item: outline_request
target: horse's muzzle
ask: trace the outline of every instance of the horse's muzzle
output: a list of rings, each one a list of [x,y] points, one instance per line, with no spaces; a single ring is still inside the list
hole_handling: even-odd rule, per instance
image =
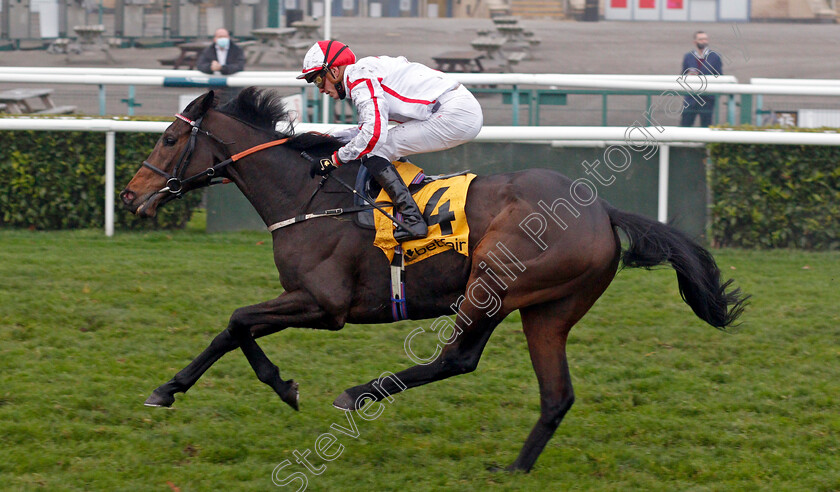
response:
[[[155,214],[155,209],[154,205],[156,194],[153,193],[146,197],[138,197],[136,193],[127,188],[126,188],[119,195],[124,207],[132,213],[141,217],[153,217]]]
[[[132,203],[136,198],[136,194],[128,189],[124,189],[119,195],[124,205],[128,208],[130,208]]]

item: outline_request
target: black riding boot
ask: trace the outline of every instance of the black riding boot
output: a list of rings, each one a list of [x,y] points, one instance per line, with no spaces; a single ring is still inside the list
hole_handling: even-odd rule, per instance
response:
[[[422,238],[427,235],[428,228],[420,211],[402,179],[391,162],[381,157],[371,156],[363,162],[379,185],[384,189],[394,203],[396,211],[402,214],[402,220],[409,229],[405,230],[399,226],[394,232],[394,238],[399,242]]]

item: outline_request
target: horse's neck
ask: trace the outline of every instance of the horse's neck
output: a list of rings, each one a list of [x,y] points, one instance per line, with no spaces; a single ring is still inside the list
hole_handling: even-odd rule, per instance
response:
[[[295,159],[289,150],[281,148],[263,150],[235,164],[229,172],[230,179],[234,182],[256,210],[267,226],[298,214],[317,185],[317,181],[309,179],[307,166],[299,159]]]

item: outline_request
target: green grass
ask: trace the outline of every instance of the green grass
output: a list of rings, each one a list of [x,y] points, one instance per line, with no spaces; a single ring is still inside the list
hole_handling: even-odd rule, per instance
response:
[[[577,400],[530,475],[489,473],[488,466],[510,464],[538,416],[539,398],[517,312],[495,330],[477,372],[415,389],[397,396],[374,422],[355,418],[360,434],[357,440],[334,432],[345,449],[335,461],[325,463],[310,454],[313,464],[327,466],[320,476],[307,472],[310,490],[477,490],[840,490],[840,287],[840,253],[764,252],[725,250],[715,252],[723,271],[754,296],[737,333],[727,335],[701,323],[680,300],[673,270],[622,271],[593,309],[572,332],[568,349]],[[99,231],[53,232],[0,231],[0,488],[7,490],[171,490],[167,482],[183,490],[272,490],[271,471],[286,458],[293,462],[278,478],[303,469],[291,453],[313,448],[317,438],[346,417],[330,404],[345,388],[409,365],[402,342],[418,322],[348,327],[337,333],[293,329],[261,340],[261,346],[286,377],[301,384],[301,412],[295,413],[257,379],[239,351],[224,356],[171,410],[142,407],[147,395],[203,350],[237,307],[272,298],[280,292],[266,233],[210,235],[195,232],[119,234],[108,240]],[[283,490],[297,490],[298,481]]]

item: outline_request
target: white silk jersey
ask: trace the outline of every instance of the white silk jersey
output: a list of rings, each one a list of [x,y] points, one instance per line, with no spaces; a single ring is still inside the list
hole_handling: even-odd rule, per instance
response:
[[[380,149],[388,140],[388,120],[403,123],[413,120],[427,121],[432,115],[432,109],[439,97],[457,87],[459,83],[445,74],[418,63],[409,62],[405,57],[378,56],[362,58],[345,69],[344,84],[347,95],[356,107],[359,119],[359,133],[337,152],[340,162],[348,162]]]

